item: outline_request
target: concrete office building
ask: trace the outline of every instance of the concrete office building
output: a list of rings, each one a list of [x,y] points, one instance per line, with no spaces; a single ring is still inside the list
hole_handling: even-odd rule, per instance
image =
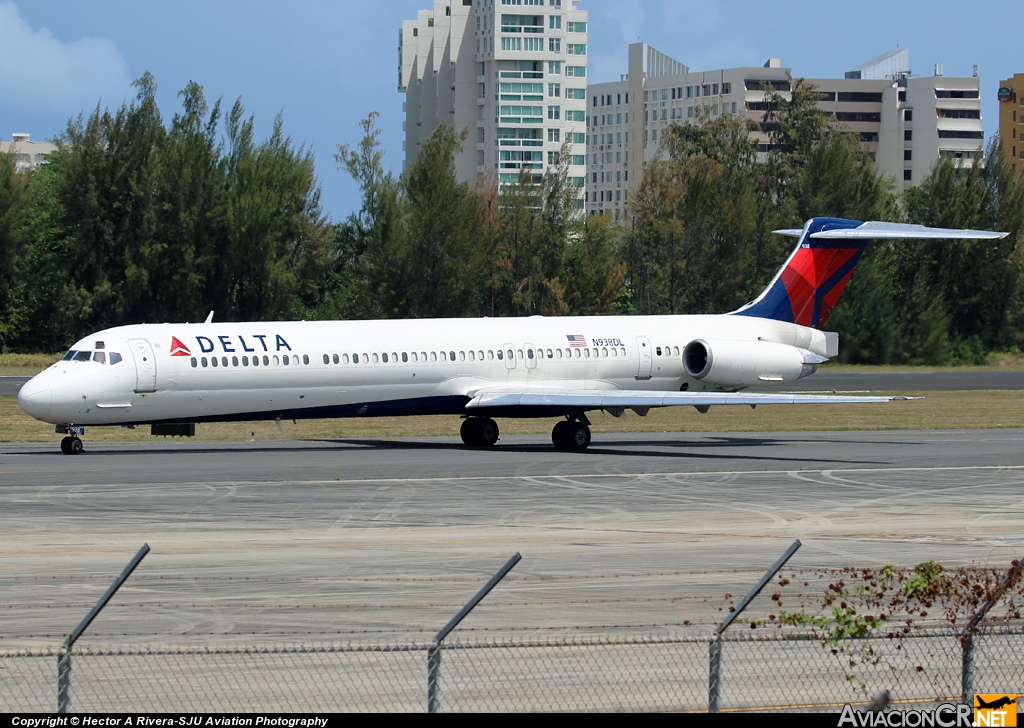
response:
[[[788,99],[790,92],[789,70],[773,57],[762,67],[746,67],[697,72],[640,42],[629,46],[628,71],[619,81],[588,86],[588,125],[589,138],[586,195],[587,214],[612,214],[618,219],[628,217],[629,198],[641,181],[644,166],[661,153],[659,143],[672,123],[698,123],[701,117],[712,118],[722,114],[743,114],[760,125],[751,135],[758,145],[760,162],[766,157],[770,142],[764,122],[766,84]],[[983,146],[978,76],[962,78],[944,77],[940,65],[932,77],[913,77],[907,50],[892,51],[846,73],[844,79],[808,79],[820,92],[819,108],[859,136],[864,149],[873,155],[882,173],[894,178],[901,189],[920,183],[939,156],[950,156],[971,165]]]
[[[1024,171],[1024,124],[1024,74],[1016,74],[1010,78],[1000,82],[999,95],[999,132],[1004,158],[1016,169]]]
[[[538,178],[556,161],[563,142],[569,141],[572,180],[583,188],[586,148],[587,12],[576,8],[578,0],[435,0],[434,9],[420,11],[416,19],[404,21],[399,32],[399,91],[405,94],[405,134],[403,170],[408,170],[417,157],[423,141],[442,123],[469,130],[464,150],[454,161],[458,179],[472,183],[494,179],[505,184],[517,179],[521,168]]]
[[[45,163],[47,156],[56,150],[56,145],[48,142],[32,142],[28,133],[14,133],[10,142],[0,142],[0,154],[14,153],[17,171],[22,172],[35,170],[38,166]]]

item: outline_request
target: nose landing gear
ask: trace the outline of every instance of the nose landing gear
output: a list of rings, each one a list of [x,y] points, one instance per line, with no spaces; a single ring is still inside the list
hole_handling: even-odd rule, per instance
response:
[[[470,447],[492,447],[499,438],[499,429],[497,424],[493,419],[487,418],[470,417],[464,420],[460,432],[463,442]]]
[[[552,442],[557,450],[582,451],[587,449],[591,442],[591,433],[588,422],[585,417],[581,417],[577,420],[567,420],[557,423],[552,430]]]
[[[79,437],[75,436],[63,438],[60,445],[62,453],[69,455],[77,455],[82,453],[84,449],[82,441]]]

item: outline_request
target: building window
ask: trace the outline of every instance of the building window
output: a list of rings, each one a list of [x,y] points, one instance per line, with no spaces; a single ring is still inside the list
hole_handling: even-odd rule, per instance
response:
[[[548,97],[561,97],[561,89],[560,84],[556,83],[548,83]]]
[[[561,118],[560,110],[560,106],[547,106],[547,118],[550,120],[556,120]]]
[[[548,75],[561,75],[561,61],[548,61]]]
[[[572,22],[571,21],[567,23],[567,32],[583,33],[587,33],[587,23],[582,21]]]
[[[549,38],[549,52],[561,53],[561,38]]]
[[[524,51],[531,52],[536,52],[543,51],[543,38],[524,38]]]
[[[560,129],[556,128],[549,128],[547,131],[547,141],[556,143],[560,142]]]
[[[586,77],[586,68],[581,66],[566,66],[566,75],[570,77],[575,77],[582,78]]]
[[[570,55],[582,56],[587,54],[587,48],[586,44],[567,44],[567,54]]]
[[[906,169],[904,172],[903,179],[906,181],[912,181],[912,170]]]
[[[911,109],[907,109],[905,110],[904,111],[904,120],[909,122],[913,120],[913,110]]]
[[[561,29],[562,25],[562,19],[560,15],[549,15],[549,29]],[[569,24],[571,31],[572,23]]]
[[[913,136],[912,134],[912,130],[905,130],[904,135],[904,140],[907,141],[912,141]]]
[[[559,161],[559,152],[555,151],[548,151],[547,156],[547,161],[548,165],[557,165]]]
[[[522,50],[522,38],[508,37],[501,37],[501,51],[518,51]]]
[[[904,160],[907,161],[911,161],[912,159],[912,150],[908,149],[904,151]]]

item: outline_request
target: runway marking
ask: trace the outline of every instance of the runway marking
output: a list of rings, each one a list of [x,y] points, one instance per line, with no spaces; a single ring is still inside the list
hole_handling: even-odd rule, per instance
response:
[[[153,549],[153,553],[176,552],[208,552],[228,550],[324,549],[398,548],[416,548],[424,546],[466,546],[550,543],[618,543],[655,541],[662,542],[697,540],[747,538],[788,538],[793,532],[773,532],[727,533],[712,534],[700,533],[646,534],[633,536],[601,537],[582,534],[571,537],[549,538],[493,539],[380,542],[333,542],[321,543],[213,545],[209,546],[159,547]],[[967,542],[1002,546],[996,541],[976,537],[981,531],[1001,533],[1007,529],[994,527],[986,529],[975,530],[968,536],[953,539],[930,532],[847,532],[822,534],[808,537],[808,547],[818,542],[809,539],[831,540],[862,539],[893,541],[942,539],[942,542]],[[124,549],[105,548],[101,549],[64,549],[8,550],[0,551],[0,556],[50,554],[125,553]],[[1000,540],[1017,540],[1010,537],[996,537]]]

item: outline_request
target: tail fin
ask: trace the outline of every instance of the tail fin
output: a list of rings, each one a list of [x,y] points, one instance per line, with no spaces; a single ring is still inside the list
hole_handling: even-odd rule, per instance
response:
[[[825,324],[858,263],[868,241],[874,239],[994,239],[1006,237],[1007,233],[929,228],[918,225],[878,222],[863,222],[834,218],[813,218],[807,222],[802,230],[779,230],[774,232],[800,238],[797,247],[768,286],[756,299],[737,310],[734,314],[789,322],[820,329]]]

